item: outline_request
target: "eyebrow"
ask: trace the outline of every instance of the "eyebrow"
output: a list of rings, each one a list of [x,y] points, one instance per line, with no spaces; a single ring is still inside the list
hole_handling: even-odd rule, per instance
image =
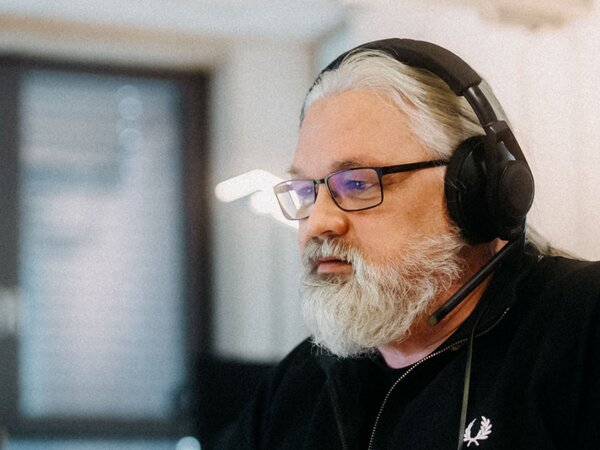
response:
[[[338,171],[343,170],[359,167],[365,167],[376,166],[378,165],[368,164],[363,161],[354,159],[344,160],[334,161],[331,165],[330,163],[328,174]],[[304,175],[303,171],[299,169],[292,165],[287,171],[291,176],[303,177]]]

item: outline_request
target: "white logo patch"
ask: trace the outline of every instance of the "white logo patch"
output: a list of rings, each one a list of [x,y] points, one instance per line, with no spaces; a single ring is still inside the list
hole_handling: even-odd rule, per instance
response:
[[[487,440],[492,431],[492,425],[490,420],[483,416],[482,415],[480,426],[476,436],[474,437],[471,436],[471,430],[473,426],[477,419],[473,419],[469,424],[465,430],[463,442],[467,442],[467,448],[472,444],[479,446],[479,440]]]

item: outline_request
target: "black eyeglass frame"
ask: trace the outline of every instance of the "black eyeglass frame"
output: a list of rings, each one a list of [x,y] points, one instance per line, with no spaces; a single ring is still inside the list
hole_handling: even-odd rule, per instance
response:
[[[335,205],[343,211],[351,212],[367,210],[378,206],[382,204],[384,199],[384,191],[382,181],[384,175],[407,172],[429,168],[446,166],[450,162],[447,160],[432,160],[388,166],[376,167],[365,166],[339,170],[331,173],[322,179],[292,179],[281,182],[275,185],[273,189],[281,210],[285,217],[290,220],[302,220],[308,218],[311,214],[300,218],[290,217],[279,199],[277,187],[286,185],[294,181],[312,181],[313,185],[314,196],[311,206],[316,203],[318,192],[317,186],[323,184],[326,188]],[[381,198],[379,202],[373,205],[362,208],[345,208],[339,205],[328,184],[329,179],[339,173],[365,169],[369,169],[374,170],[377,174]]]

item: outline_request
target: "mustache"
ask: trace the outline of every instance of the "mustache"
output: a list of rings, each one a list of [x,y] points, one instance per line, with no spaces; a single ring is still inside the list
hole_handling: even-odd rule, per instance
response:
[[[356,247],[340,239],[334,238],[313,238],[305,244],[302,256],[302,261],[305,267],[310,268],[316,267],[318,260],[325,258],[332,258],[348,262],[354,264],[363,260],[361,253]]]

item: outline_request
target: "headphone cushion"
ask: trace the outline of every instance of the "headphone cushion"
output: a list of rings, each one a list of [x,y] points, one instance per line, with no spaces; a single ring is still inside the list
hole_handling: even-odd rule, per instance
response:
[[[486,190],[485,153],[485,136],[474,136],[460,143],[452,155],[448,164],[445,177],[445,192],[448,211],[451,218],[461,230],[462,233],[469,243],[489,242],[497,236],[493,221],[488,206]]]
[[[534,196],[534,184],[532,175],[530,170],[525,162],[518,160],[506,161],[500,172],[498,181],[497,194],[498,197],[496,203],[498,207],[495,213],[496,220],[504,226],[509,228],[516,227],[524,223],[526,215],[532,204]]]

